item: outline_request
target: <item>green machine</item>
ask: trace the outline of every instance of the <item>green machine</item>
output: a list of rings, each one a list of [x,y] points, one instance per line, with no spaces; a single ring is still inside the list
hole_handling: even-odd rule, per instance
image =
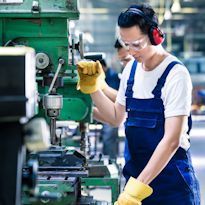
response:
[[[74,39],[71,39],[71,36],[69,32],[69,20],[77,20],[79,17],[79,12],[77,9],[77,0],[61,0],[56,1],[52,0],[48,1],[38,0],[16,0],[0,3],[0,42],[1,46],[20,46],[22,45],[34,48],[36,52],[36,68],[39,96],[40,94],[39,111],[39,115],[46,115],[42,105],[43,103],[42,96],[48,93],[53,95],[44,100],[49,103],[61,103],[63,104],[57,120],[72,120],[84,122],[90,122],[92,117],[91,112],[92,105],[90,97],[76,90],[77,75],[76,71],[76,67],[74,64],[75,50],[79,50],[82,59],[83,55],[82,36],[80,36],[78,43],[74,43]],[[53,84],[51,86],[52,80],[54,80]],[[62,95],[64,99],[60,99]],[[54,96],[60,94],[56,97]]]
[[[49,150],[29,155],[32,160],[37,160],[39,164],[38,169],[32,168],[36,166],[27,164],[24,169],[23,183],[27,184],[23,194],[23,204],[31,204],[35,205],[46,204],[50,205],[85,204],[101,204],[90,197],[82,197],[81,192],[81,186],[109,186],[112,190],[112,201],[115,201],[119,193],[118,177],[93,177],[88,173],[93,171],[85,156],[74,150],[71,150],[61,145],[61,141],[56,137],[56,121],[78,121],[81,135],[81,148],[82,152],[86,153],[86,149],[85,142],[88,129],[88,123],[92,122],[92,101],[89,95],[85,95],[76,89],[78,77],[75,62],[83,57],[83,39],[81,34],[79,37],[79,42],[75,42],[74,37],[69,30],[69,21],[79,19],[79,12],[77,6],[77,0],[4,0],[0,2],[0,45],[5,47],[10,46],[14,47],[21,46],[26,46],[34,48],[36,53],[36,83],[38,94],[38,105],[36,109],[36,115],[46,118],[50,126],[51,143],[52,145]]]

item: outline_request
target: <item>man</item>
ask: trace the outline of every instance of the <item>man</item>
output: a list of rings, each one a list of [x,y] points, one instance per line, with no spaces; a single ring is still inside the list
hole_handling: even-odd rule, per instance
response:
[[[116,204],[121,205],[155,205],[200,205],[199,189],[198,182],[194,173],[189,151],[188,118],[190,114],[191,106],[191,98],[192,86],[190,76],[186,68],[179,61],[176,57],[165,51],[161,45],[164,39],[164,35],[158,26],[158,21],[155,12],[150,6],[144,4],[142,5],[133,5],[124,12],[121,13],[118,19],[118,24],[120,28],[120,40],[135,59],[127,65],[123,72],[117,98],[115,104],[105,96],[101,90],[103,83],[103,79],[100,64],[95,62],[82,65],[78,64],[79,73],[91,67],[96,70],[94,75],[87,75],[84,71],[85,79],[89,78],[93,79],[91,86],[90,93],[93,100],[106,121],[113,125],[119,125],[123,119],[126,110],[128,114],[126,121],[126,134],[131,158],[126,164],[124,168],[123,173],[127,181],[124,191],[120,195]],[[88,85],[80,79],[81,91],[84,92]]]
[[[117,50],[117,52],[118,58],[123,67],[122,70],[124,69],[124,68],[131,59],[132,61],[133,57],[129,54],[128,50],[123,47],[120,43],[118,39],[117,39],[114,46]]]

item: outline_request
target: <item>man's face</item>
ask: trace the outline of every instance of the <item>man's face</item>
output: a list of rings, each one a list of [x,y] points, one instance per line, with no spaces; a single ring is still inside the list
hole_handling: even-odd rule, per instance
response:
[[[119,48],[117,52],[118,56],[118,57],[120,61],[124,68],[128,62],[132,59],[132,57],[126,49],[122,47],[123,48]]]
[[[126,28],[120,28],[120,41],[122,45],[126,48],[130,55],[132,55],[138,62],[142,62],[143,61],[148,57],[149,53],[149,48],[150,42],[148,36],[148,35],[143,34],[138,26],[132,26],[134,27]]]

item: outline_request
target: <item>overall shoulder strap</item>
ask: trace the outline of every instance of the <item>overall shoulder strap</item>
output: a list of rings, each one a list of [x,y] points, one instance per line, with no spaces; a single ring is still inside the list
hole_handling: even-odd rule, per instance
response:
[[[160,78],[158,79],[157,84],[153,90],[152,93],[153,94],[155,98],[161,98],[161,90],[163,87],[166,81],[166,79],[168,75],[171,70],[176,64],[179,64],[184,65],[181,62],[177,61],[171,61],[173,62],[169,63],[167,67]]]
[[[125,94],[126,97],[132,97],[133,95],[133,88],[132,90],[134,83],[134,79],[137,66],[137,61],[135,60],[132,65],[132,66],[129,77],[127,83],[127,88]]]

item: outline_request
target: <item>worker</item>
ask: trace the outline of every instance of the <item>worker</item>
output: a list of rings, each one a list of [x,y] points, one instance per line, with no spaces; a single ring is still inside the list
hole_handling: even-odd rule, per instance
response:
[[[122,65],[122,71],[124,68],[127,64],[133,57],[129,54],[128,50],[121,45],[118,39],[115,41],[114,47],[118,50],[117,51],[118,58],[120,62]]]
[[[131,158],[126,164],[124,168],[123,173],[127,181],[124,191],[119,197],[116,205],[127,204],[141,204],[142,199],[144,205],[157,204],[189,204],[200,204],[199,189],[198,182],[194,173],[190,157],[189,147],[190,147],[188,132],[188,116],[190,115],[192,86],[190,76],[186,68],[179,61],[176,57],[165,51],[161,45],[164,39],[164,36],[158,25],[157,17],[153,9],[146,4],[132,6],[126,11],[121,13],[118,19],[118,24],[120,28],[120,40],[136,60],[130,62],[123,72],[120,88],[117,97],[116,103],[111,102],[102,92],[101,87],[103,83],[102,69],[99,62],[89,62],[84,64],[78,63],[79,74],[83,72],[84,78],[90,78],[89,91],[94,102],[106,121],[113,125],[119,125],[123,119],[125,111],[129,112],[126,122],[126,135],[131,156]],[[80,89],[83,92],[87,86],[86,82],[80,77]],[[89,75],[84,71],[93,70]]]
[[[116,160],[118,153],[118,127],[111,126],[107,123],[103,123],[103,127],[101,133],[103,145],[103,153],[104,155],[108,155],[110,160]],[[113,69],[107,66],[105,59],[101,59],[100,62],[105,73],[105,80],[108,86],[112,88],[113,89],[118,90],[119,88],[120,80],[118,76],[118,73]]]
[[[126,121],[126,135],[131,156],[131,158],[126,164],[124,168],[123,173],[127,181],[126,186],[115,204],[120,205],[151,205],[155,204],[170,205],[200,205],[199,185],[195,175],[190,156],[190,145],[188,131],[188,118],[190,114],[192,86],[190,76],[186,68],[177,58],[166,51],[161,44],[164,39],[164,35],[158,25],[157,17],[153,9],[147,4],[141,5],[133,5],[119,15],[118,20],[118,24],[120,28],[120,40],[129,51],[129,53],[138,61],[129,62],[123,72],[116,102],[114,103],[107,98],[101,90],[103,83],[102,69],[99,62],[78,63],[78,70],[81,75],[79,82],[81,91],[90,94],[98,109],[102,113],[105,120],[111,124],[119,125],[124,118],[126,110],[128,114]],[[89,79],[89,84],[85,81]],[[92,72],[88,73],[92,68]]]

